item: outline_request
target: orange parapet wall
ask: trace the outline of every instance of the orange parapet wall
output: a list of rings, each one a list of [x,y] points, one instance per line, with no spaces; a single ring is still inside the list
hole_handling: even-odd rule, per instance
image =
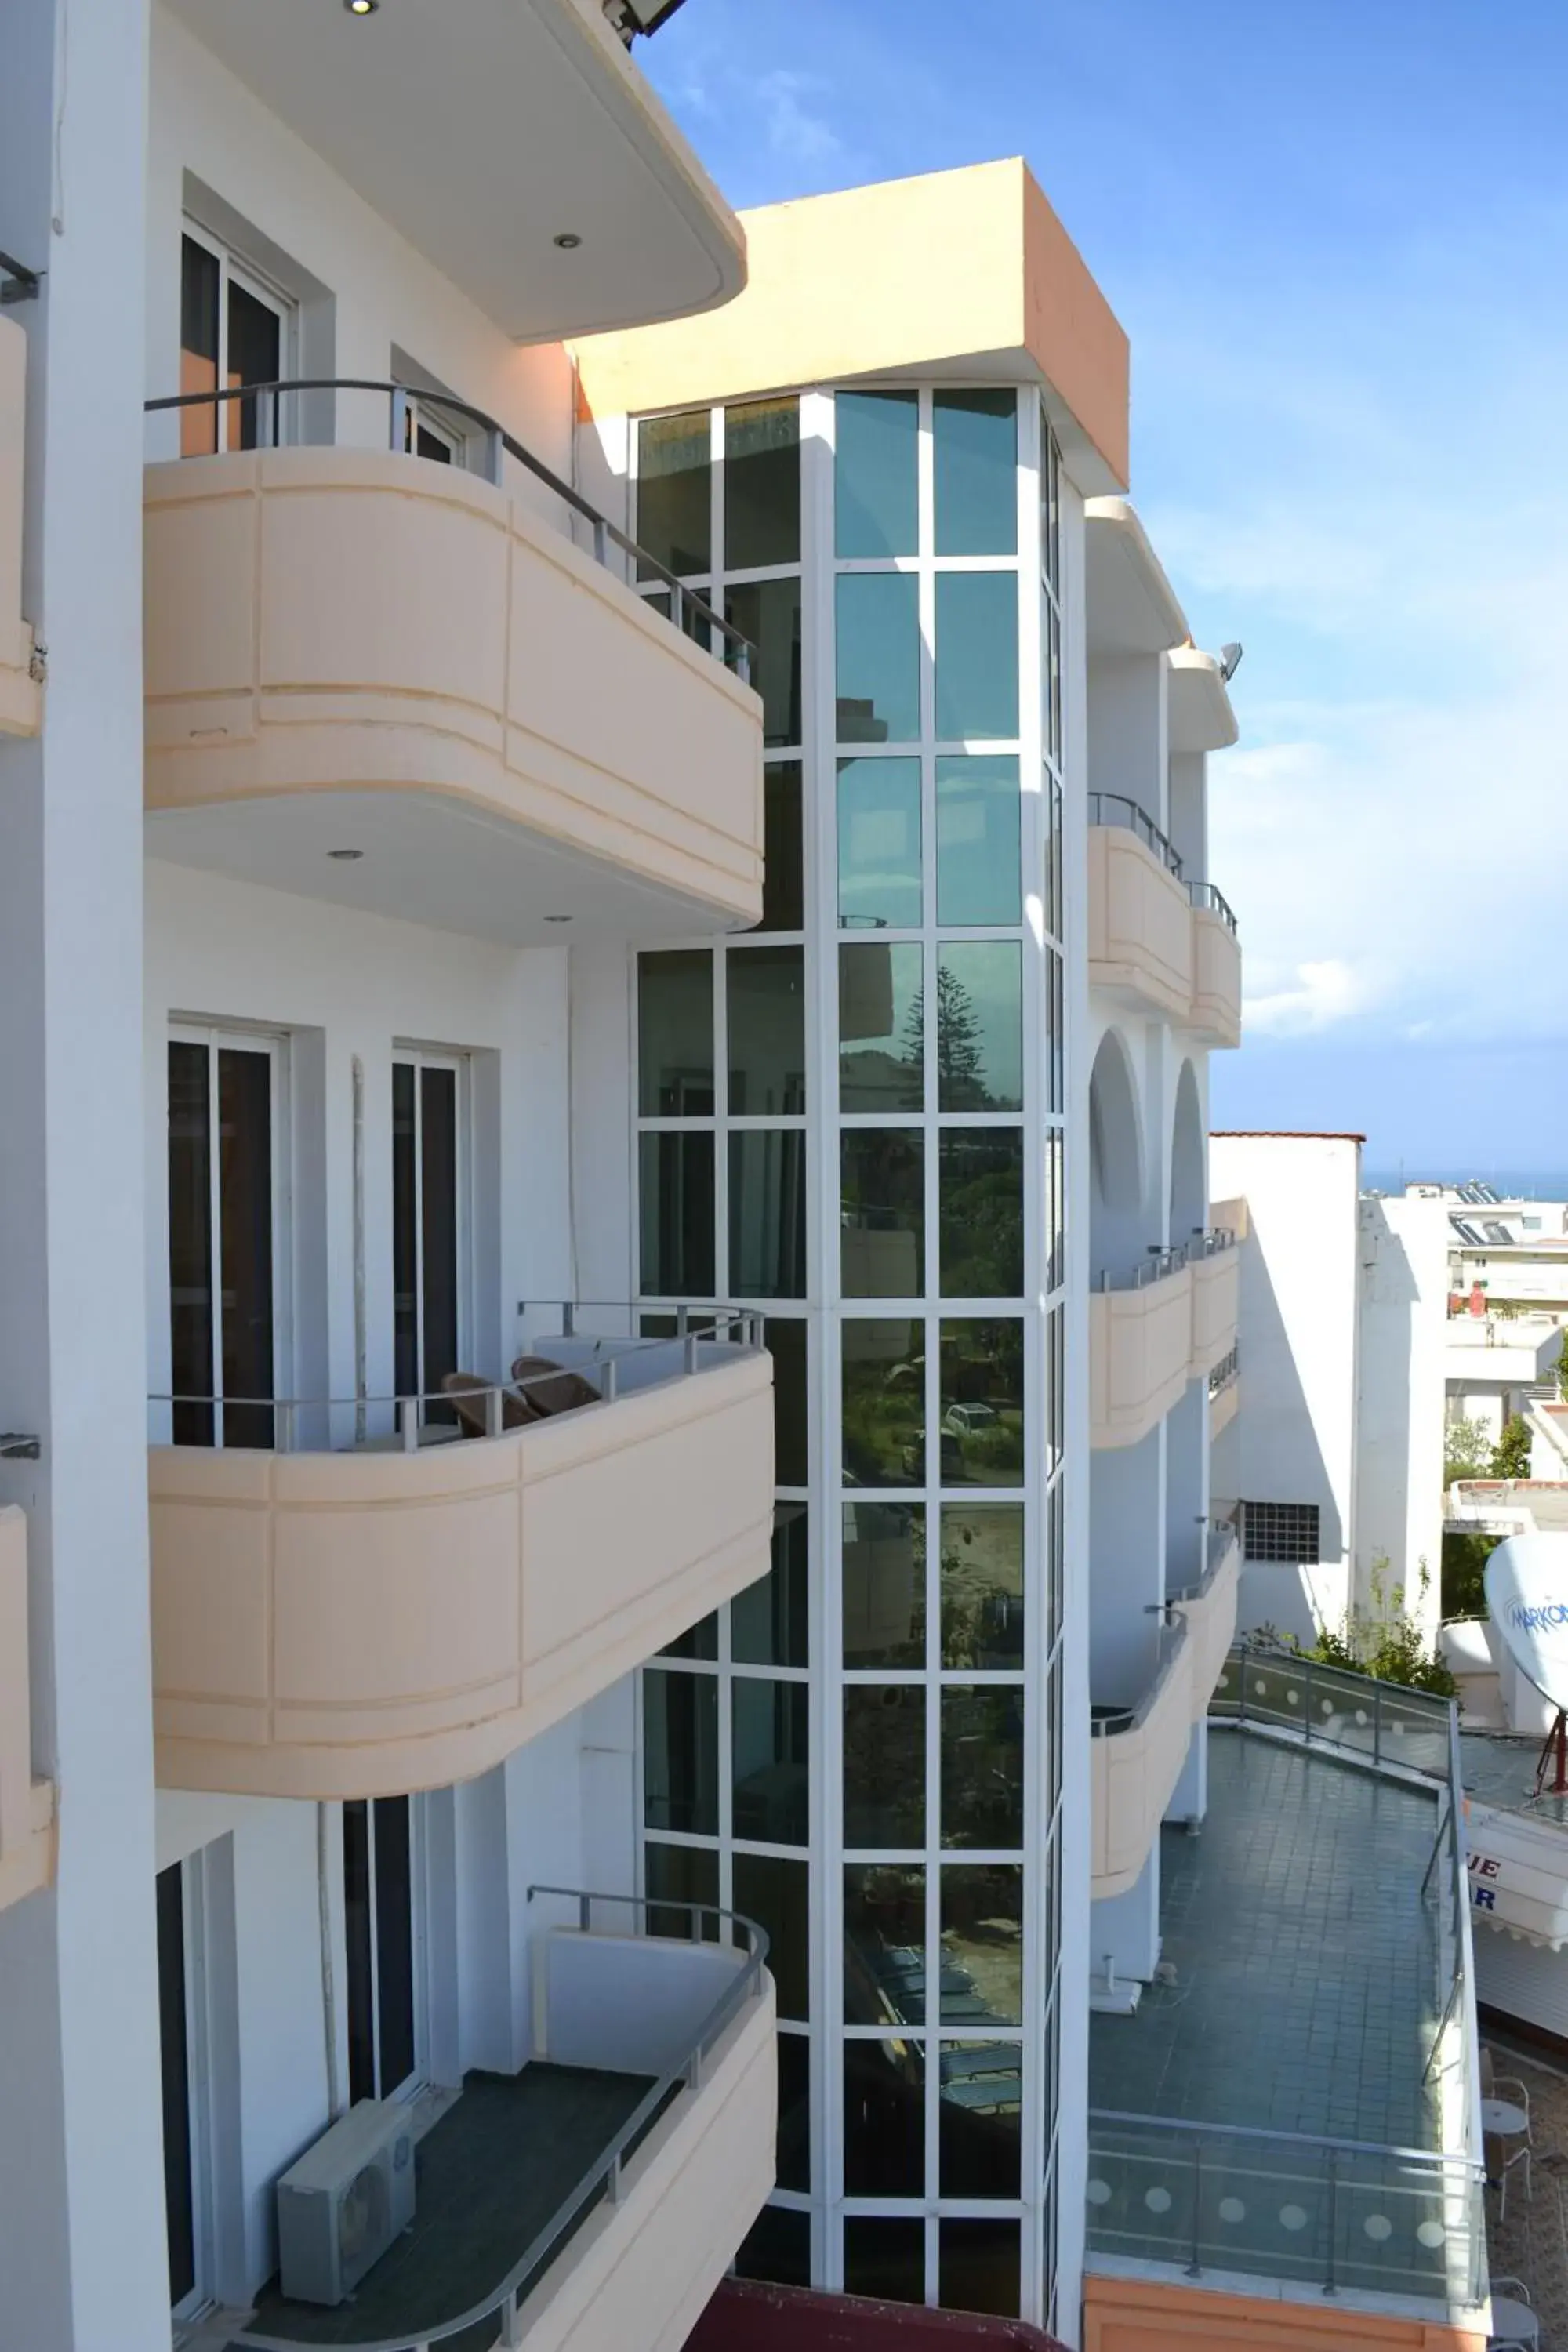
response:
[[[1089,2273],[1084,2279],[1083,2352],[1208,2352],[1209,2347],[1231,2347],[1244,2352],[1484,2352],[1489,2337],[1484,2327],[1326,2305],[1320,2296],[1300,2302],[1279,2297],[1213,2292],[1182,2284]]]
[[[693,319],[582,340],[575,347],[585,404],[599,417],[696,405],[795,386],[924,372],[1047,382],[1061,411],[1058,430],[1098,488],[1125,487],[1128,477],[1128,340],[1087,266],[1021,159],[1013,159],[758,209],[742,215],[751,257],[747,289],[725,307]]]

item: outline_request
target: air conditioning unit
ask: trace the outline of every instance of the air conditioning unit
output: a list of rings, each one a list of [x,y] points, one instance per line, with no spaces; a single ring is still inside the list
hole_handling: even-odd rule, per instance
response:
[[[322,2136],[278,2181],[276,2194],[280,2284],[284,2296],[328,2305],[340,2305],[415,2216],[415,2161],[408,2107],[398,2101],[360,2101]]]

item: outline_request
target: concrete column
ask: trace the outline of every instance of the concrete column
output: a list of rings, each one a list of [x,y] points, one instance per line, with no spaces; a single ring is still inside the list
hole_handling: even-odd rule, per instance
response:
[[[59,1785],[58,1881],[0,1917],[0,2339],[6,2352],[168,2352],[169,2295],[162,2178],[147,1548],[142,1126],[142,866],[141,487],[147,7],[142,0],[9,0],[0,79],[0,244],[44,275],[42,299],[15,311],[30,336],[25,605],[48,656],[42,734],[0,743],[0,1425],[37,1433],[40,1460],[0,1466],[0,1496],[28,1510],[35,1763]]]

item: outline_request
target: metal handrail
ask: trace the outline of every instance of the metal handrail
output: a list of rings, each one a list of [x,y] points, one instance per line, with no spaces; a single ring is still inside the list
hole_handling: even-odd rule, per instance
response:
[[[1368,2143],[1348,2138],[1256,2126],[1090,2108],[1088,2121],[1116,2126],[1280,2142],[1348,2153],[1396,2158],[1437,2167],[1455,2167],[1478,2173],[1484,2168],[1480,2159],[1437,2150],[1414,2148],[1393,2143]]]
[[[1207,882],[1189,882],[1187,886],[1192,905],[1196,908],[1216,914],[1234,935],[1238,928],[1236,914],[1216,887]]]
[[[1142,1289],[1189,1265],[1222,1254],[1236,1245],[1236,1234],[1228,1228],[1196,1228],[1189,1241],[1166,1244],[1150,1244],[1145,1259],[1128,1270],[1103,1269],[1096,1286],[1102,1292]]]
[[[669,624],[685,635],[688,608],[700,623],[719,632],[726,647],[725,660],[742,684],[750,684],[754,647],[740,630],[521,444],[489,413],[454,395],[427,392],[390,380],[330,377],[281,379],[149,399],[143,404],[146,414],[161,413],[241,400],[256,402],[257,446],[280,446],[282,396],[305,393],[350,391],[383,394],[389,401],[389,446],[395,453],[417,456],[406,447],[410,404],[443,411],[476,425],[486,436],[486,479],[500,486],[501,452],[508,454],[592,527],[595,560],[608,569],[610,544],[632,560],[637,579],[651,573],[670,591]]]
[[[1190,1636],[1186,1619],[1180,1617],[1163,1622],[1159,1635],[1161,1650],[1153,1677],[1135,1707],[1113,1711],[1091,1721],[1091,1739],[1121,1735],[1137,1728],[1147,1720],[1168,1681],[1173,1669]]]
[[[1124,794],[1092,792],[1088,795],[1089,822],[1091,826],[1113,826],[1132,831],[1163,863],[1174,878],[1182,880],[1184,873],[1183,859],[1169,839],[1138,802]],[[1108,813],[1121,810],[1125,814]]]
[[[1239,1362],[1239,1343],[1237,1342],[1221,1360],[1212,1368],[1208,1376],[1208,1395],[1211,1401],[1223,1391],[1238,1375]]]
[[[704,2017],[692,2047],[658,2079],[535,2237],[499,2286],[461,2314],[432,2329],[375,2339],[338,2339],[347,2352],[426,2352],[490,2318],[501,2319],[500,2345],[520,2345],[519,2316],[526,2288],[583,2212],[602,2192],[612,2204],[619,2200],[623,2163],[674,2091],[700,2087],[702,2061],[748,2000],[760,1995],[770,1941],[764,1929],[742,1914],[690,1899],[613,1895],[534,1884],[526,1890],[529,1903],[541,1895],[577,1902],[582,1932],[591,1933],[591,1911],[595,1903],[616,1903],[630,1907],[644,1916],[652,1909],[677,1911],[729,1924],[746,1931],[745,1959],[731,1981]],[[241,2328],[229,2330],[227,2341],[253,2352],[300,2352],[297,2339],[276,2337]]]
[[[674,1335],[596,1338],[593,1358],[567,1361],[514,1381],[497,1381],[458,1392],[464,1402],[484,1407],[487,1438],[503,1434],[505,1402],[560,1381],[564,1374],[591,1370],[600,1385],[597,1398],[572,1410],[586,1411],[619,1401],[619,1366],[632,1360],[647,1360],[679,1348],[679,1360],[666,1374],[645,1384],[651,1389],[698,1374],[705,1369],[700,1353],[705,1347],[759,1352],[763,1346],[763,1317],[755,1309],[712,1309],[712,1323],[694,1328],[681,1314]],[[275,1416],[274,1445],[253,1450],[286,1453],[332,1451],[332,1444],[297,1444],[300,1415],[353,1415],[361,1439],[370,1413],[391,1414],[394,1433],[401,1435],[405,1451],[416,1452],[424,1408],[435,1404],[450,1413],[458,1401],[453,1391],[444,1390],[345,1396],[268,1397],[203,1394],[175,1391],[148,1392],[149,1407],[203,1406],[219,1415],[227,1409],[263,1411]],[[551,1301],[563,1314],[563,1338],[576,1338],[572,1304]]]
[[[1212,1589],[1230,1553],[1239,1543],[1239,1529],[1235,1520],[1226,1518],[1210,1529],[1206,1539],[1205,1565],[1199,1578],[1194,1584],[1166,1595],[1169,1605],[1189,1605],[1204,1600]]]

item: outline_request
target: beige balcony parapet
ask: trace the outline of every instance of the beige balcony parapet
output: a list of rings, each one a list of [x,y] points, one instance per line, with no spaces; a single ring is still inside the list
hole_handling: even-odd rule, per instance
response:
[[[1228,1356],[1237,1344],[1238,1318],[1239,1259],[1233,1237],[1226,1230],[1216,1226],[1189,1246],[1188,1257],[1193,1277],[1193,1309],[1191,1373],[1194,1378],[1205,1376]]]
[[[56,1811],[54,1783],[33,1776],[31,1761],[31,1691],[29,1664],[26,1519],[20,1507],[0,1507],[0,1910],[52,1882],[55,1864]]]
[[[702,622],[719,649],[710,653],[621,577],[633,562],[601,519],[574,523],[603,562],[542,515],[508,441],[506,483],[382,447],[292,446],[184,457],[145,469],[145,786],[153,855],[514,944],[560,939],[543,922],[570,917],[579,937],[657,937],[746,927],[760,918],[763,867],[762,702],[737,673],[748,652]],[[328,850],[346,843],[361,856],[334,864]]]
[[[27,334],[16,320],[0,316],[0,733],[32,736],[41,726],[41,688],[37,679],[34,632],[22,614],[22,567],[25,478]]]
[[[1179,858],[1165,837],[1136,803],[1118,794],[1090,793],[1088,844],[1089,982],[1143,1011],[1184,1024],[1193,1003],[1193,916]]]
[[[773,1514],[773,1365],[760,1348],[695,1342],[698,1370],[679,1374],[683,1344],[672,1340],[626,1351],[615,1398],[466,1442],[410,1444],[311,1422],[325,1407],[275,1408],[275,1435],[315,1444],[315,1452],[155,1444],[150,1454],[153,1680],[158,1782],[165,1787],[316,1798],[353,1798],[430,1788],[477,1775],[611,1685],[768,1570]]]
[[[1192,936],[1192,998],[1190,1023],[1193,1031],[1212,1046],[1237,1047],[1241,1042],[1241,958],[1235,918],[1222,896],[1209,885],[1194,885],[1191,916]]]
[[[1090,1294],[1091,1444],[1098,1450],[1137,1444],[1179,1401],[1190,1376],[1193,1328],[1193,1274],[1181,1249],[1152,1255],[1145,1265],[1130,1272],[1121,1286],[1100,1286]]]
[[[1162,1632],[1160,1654],[1147,1690],[1135,1706],[1122,1710],[1095,1707],[1091,1745],[1091,1894],[1096,1900],[1124,1893],[1135,1884],[1149,1859],[1188,1752],[1194,1719],[1193,1675],[1196,1645],[1190,1626],[1179,1621]]]
[[[1235,1633],[1240,1563],[1240,1540],[1237,1526],[1229,1519],[1209,1528],[1203,1577],[1188,1592],[1173,1595],[1173,1605],[1187,1623],[1191,1646],[1191,1710],[1194,1723],[1205,1719]]]

